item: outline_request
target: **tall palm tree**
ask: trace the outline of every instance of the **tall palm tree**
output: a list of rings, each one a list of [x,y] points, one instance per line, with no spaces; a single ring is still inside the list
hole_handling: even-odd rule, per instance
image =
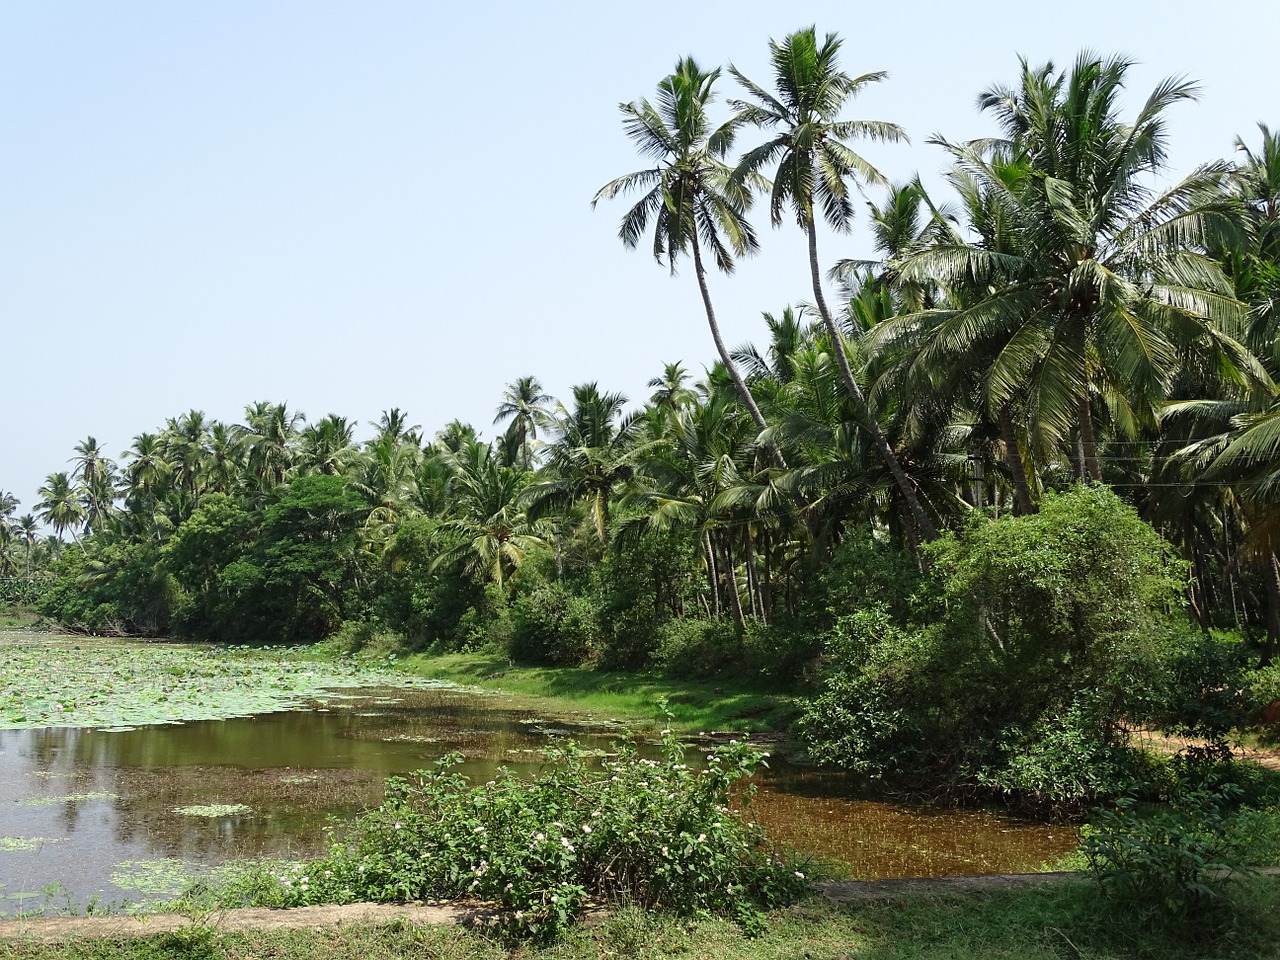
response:
[[[940,360],[976,349],[991,354],[986,374],[991,407],[1015,402],[1025,410],[1031,431],[1044,443],[1075,440],[1079,476],[1102,479],[1094,417],[1105,411],[1123,425],[1152,424],[1175,373],[1191,360],[1238,380],[1267,378],[1253,357],[1227,332],[1242,328],[1243,309],[1219,266],[1204,254],[1215,219],[1229,208],[1223,199],[1228,165],[1208,164],[1157,196],[1149,179],[1166,165],[1165,110],[1195,96],[1195,88],[1180,79],[1166,80],[1156,87],[1131,123],[1119,118],[1118,97],[1130,64],[1121,58],[1101,59],[1086,51],[1066,74],[1049,64],[1033,69],[1024,59],[1018,88],[994,87],[980,97],[980,107],[996,115],[1005,137],[951,147],[961,171],[987,190],[1016,241],[997,251],[960,242],[942,243],[901,263],[898,274],[908,281],[933,280],[948,288],[969,288],[981,294],[933,313],[927,354]]]
[[[377,428],[377,435],[371,443],[377,443],[384,439],[389,437],[394,444],[403,440],[417,445],[421,443],[421,425],[416,424],[408,425],[408,414],[396,406],[383,412],[376,424],[370,424]]]
[[[31,514],[25,514],[18,519],[15,530],[23,542],[24,548],[24,558],[25,576],[30,580],[32,573],[32,566],[31,561],[33,548],[38,540],[39,525],[35,517]]]
[[[549,413],[545,404],[554,398],[544,392],[541,384],[535,376],[523,376],[507,386],[492,422],[496,425],[511,419],[509,430],[519,445],[523,469],[528,472],[532,467],[531,453],[531,443],[537,439],[537,428],[549,420]]]
[[[706,317],[718,353],[741,399],[761,432],[767,423],[722,338],[706,278],[702,247],[706,244],[717,267],[726,274],[733,272],[736,258],[756,252],[759,241],[745,214],[751,200],[748,181],[734,181],[724,158],[731,147],[739,123],[736,117],[714,129],[707,114],[720,70],[703,71],[691,56],[678,61],[674,72],[659,83],[656,105],[646,99],[620,105],[624,129],[641,154],[657,165],[613,179],[597,192],[591,204],[637,191],[646,191],[620,222],[619,237],[628,249],[637,247],[652,222],[654,258],[666,263],[674,276],[679,258],[691,252]]]
[[[925,539],[936,537],[936,530],[915,489],[870,411],[850,364],[842,338],[823,292],[817,242],[817,221],[820,214],[835,231],[848,232],[855,214],[850,189],[855,182],[882,183],[886,181],[876,168],[846,144],[854,136],[894,142],[907,139],[899,125],[883,121],[837,119],[845,104],[867,85],[885,79],[886,73],[876,72],[853,77],[838,68],[839,38],[831,33],[820,44],[813,26],[771,43],[771,57],[777,93],[772,94],[734,68],[730,70],[755,102],[735,101],[741,121],[777,132],[768,142],[745,153],[734,175],[739,182],[775,164],[769,211],[774,225],[780,225],[788,206],[808,239],[810,276],[816,307],[828,332],[844,383],[855,403],[876,450],[890,472],[917,528]]]
[[[77,498],[76,491],[65,471],[48,475],[43,487],[39,491],[41,502],[37,512],[40,520],[52,526],[60,538],[63,533],[70,530],[74,541],[78,542],[77,530],[83,521],[84,511]]]

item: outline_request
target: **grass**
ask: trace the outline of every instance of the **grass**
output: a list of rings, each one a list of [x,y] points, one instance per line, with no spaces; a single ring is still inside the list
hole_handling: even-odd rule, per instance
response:
[[[961,895],[914,894],[842,905],[814,901],[771,914],[759,936],[751,936],[732,922],[713,920],[689,921],[628,909],[576,928],[558,943],[543,948],[498,942],[477,931],[453,927],[422,927],[403,922],[377,925],[349,924],[306,930],[237,932],[221,928],[213,916],[183,932],[127,941],[77,939],[54,944],[0,940],[0,960],[248,960],[252,958],[282,960],[386,960],[403,957],[436,957],[457,960],[584,960],[595,957],[742,960],[909,960],[1186,960],[1219,957],[1235,960],[1277,960],[1280,956],[1279,878],[1256,878],[1240,885],[1235,927],[1214,937],[1186,926],[1179,933],[1136,929],[1104,904],[1091,884],[1081,881],[1020,890]]]
[[[38,612],[33,608],[20,605],[6,604],[0,604],[0,630],[8,630],[29,628],[39,623],[42,618]]]
[[[493,651],[439,655],[416,654],[401,661],[401,668],[420,676],[511,695],[544,712],[617,719],[642,728],[668,726],[685,733],[720,731],[743,732],[786,731],[799,712],[794,697],[763,689],[761,685],[725,678],[708,681],[679,680],[659,675],[600,671],[581,667],[514,666],[505,655]]]

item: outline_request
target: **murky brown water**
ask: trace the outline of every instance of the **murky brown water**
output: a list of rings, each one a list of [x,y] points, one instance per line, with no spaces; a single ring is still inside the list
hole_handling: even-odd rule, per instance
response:
[[[8,914],[38,906],[84,905],[96,894],[105,902],[145,898],[111,881],[121,863],[172,858],[206,864],[259,855],[305,856],[322,847],[326,823],[378,803],[384,777],[414,770],[453,750],[466,755],[465,774],[487,780],[499,764],[533,770],[551,736],[570,734],[589,746],[608,747],[614,735],[606,729],[567,726],[510,709],[501,698],[445,690],[381,692],[331,701],[326,708],[113,732],[64,728],[0,731],[0,838],[44,838],[34,849],[0,849],[0,910]],[[992,812],[924,809],[872,800],[848,778],[776,761],[760,778],[752,816],[767,825],[778,842],[844,865],[850,877],[868,878],[1028,871],[1073,849],[1078,838],[1073,828],[1021,822]],[[202,818],[176,812],[179,807],[242,803],[250,812]],[[40,891],[55,882],[65,890],[48,903]]]

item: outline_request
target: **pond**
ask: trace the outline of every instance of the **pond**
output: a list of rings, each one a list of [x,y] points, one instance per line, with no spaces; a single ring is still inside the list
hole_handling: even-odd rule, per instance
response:
[[[173,892],[201,868],[248,857],[302,858],[324,847],[326,825],[378,803],[384,778],[418,769],[445,753],[459,751],[467,758],[461,770],[480,782],[489,779],[499,764],[532,771],[541,760],[541,749],[558,737],[572,736],[586,747],[606,752],[621,732],[617,724],[533,716],[500,696],[419,684],[418,688],[383,687],[310,694],[287,708],[245,716],[128,728],[115,718],[106,729],[48,725],[0,731],[0,909],[6,916],[28,909],[83,908],[95,899],[106,904],[141,901]],[[760,775],[752,813],[781,845],[809,852],[857,879],[1031,871],[1073,849],[1079,837],[1070,827],[1022,822],[992,811],[933,809],[876,800],[849,778],[774,759]],[[146,673],[134,664],[130,676]]]

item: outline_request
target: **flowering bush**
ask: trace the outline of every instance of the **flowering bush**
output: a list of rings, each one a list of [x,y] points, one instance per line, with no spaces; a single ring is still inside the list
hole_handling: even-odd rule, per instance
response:
[[[546,769],[530,783],[504,770],[494,781],[475,787],[453,768],[461,758],[454,754],[409,777],[389,779],[383,804],[361,817],[325,857],[272,874],[269,892],[256,887],[258,901],[292,905],[338,902],[470,898],[501,904],[503,925],[511,932],[545,938],[556,935],[593,902],[626,902],[684,913],[719,913],[750,923],[758,921],[757,909],[789,902],[808,888],[803,872],[768,850],[763,830],[730,807],[732,791],[763,759],[748,745],[735,743],[712,750],[702,771],[688,768],[682,743],[665,731],[661,761],[641,757],[633,745],[623,745],[616,756],[593,768],[572,742],[548,751]],[[750,786],[740,796],[749,802]]]

